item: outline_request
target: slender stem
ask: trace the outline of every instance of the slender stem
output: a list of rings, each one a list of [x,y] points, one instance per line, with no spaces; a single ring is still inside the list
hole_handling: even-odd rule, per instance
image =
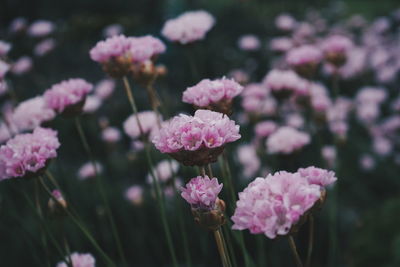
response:
[[[137,122],[139,129],[145,145],[146,159],[150,169],[150,175],[155,186],[156,196],[156,200],[157,200],[163,226],[167,241],[168,246],[174,266],[177,267],[178,265],[176,256],[169,225],[168,222],[163,201],[163,197],[159,180],[154,171],[154,165],[152,161],[149,144],[144,138],[144,134],[143,128],[138,115],[138,110],[136,104],[128,78],[125,76],[121,79],[123,79],[124,86],[126,93],[128,99]]]
[[[207,165],[208,169],[208,174],[211,179],[213,177],[213,173],[211,165],[211,163],[210,163]]]
[[[200,166],[200,170],[201,176],[205,177],[206,175],[205,167],[204,166]]]
[[[96,182],[103,202],[105,206],[106,213],[110,223],[112,232],[116,242],[119,255],[124,265],[127,265],[120,238],[117,230],[111,209],[104,189],[102,180],[99,173],[96,162],[95,162],[93,154],[89,145],[81,124],[79,117],[77,116],[75,119],[75,124],[84,148],[92,164],[95,171],[96,178]]]
[[[214,235],[218,249],[221,259],[222,263],[224,267],[230,267],[232,266],[229,258],[228,253],[221,229],[222,228],[218,228],[218,229],[214,231]]]
[[[303,265],[299,255],[297,251],[296,245],[294,240],[291,234],[290,236],[289,234],[288,238],[289,244],[294,258],[296,263],[297,267],[303,267]]]
[[[105,260],[107,262],[107,266],[111,266],[116,267],[116,266],[113,262],[105,253],[98,244],[89,232],[82,223],[77,220],[73,214],[66,208],[65,211],[67,214],[83,233]],[[51,191],[47,186],[42,177],[38,177],[40,183],[47,193],[51,199],[57,203],[58,201],[54,196]]]
[[[68,267],[74,267],[73,264],[71,256],[71,252],[66,235],[65,226],[65,222],[63,221],[65,220],[61,221],[61,227],[62,237],[64,245],[65,250],[67,255],[67,263]]]
[[[309,267],[311,266],[312,255],[314,239],[314,218],[312,214],[310,214],[309,217],[309,234],[308,247],[306,265],[304,266]]]

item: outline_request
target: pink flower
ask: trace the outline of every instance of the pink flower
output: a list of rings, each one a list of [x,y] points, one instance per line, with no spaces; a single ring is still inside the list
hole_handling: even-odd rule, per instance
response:
[[[175,175],[179,168],[179,166],[178,162],[171,160],[163,160],[158,163],[153,170],[153,172],[158,180],[163,183],[167,182]],[[153,183],[153,178],[151,174],[149,173],[146,178],[148,183],[151,184]]]
[[[304,94],[303,92],[308,90],[308,86],[307,82],[291,70],[280,70],[274,69],[269,72],[263,80],[263,84],[269,88],[274,94],[297,93]]]
[[[280,128],[269,136],[266,142],[267,150],[268,154],[290,154],[301,149],[301,148],[310,143],[311,139],[309,134],[299,131],[291,127],[285,126]]]
[[[317,47],[310,45],[304,45],[299,47],[291,49],[287,54],[286,59],[287,63],[290,65],[294,67],[310,64],[316,65],[320,63],[322,59],[322,53]]]
[[[230,100],[241,93],[243,89],[243,87],[232,79],[228,79],[224,78],[215,80],[204,79],[194,86],[187,88],[183,93],[182,101],[186,103],[192,104],[199,107],[205,107],[211,104],[215,104],[223,100]]]
[[[10,65],[0,59],[0,82],[3,79],[6,74],[10,69]]]
[[[56,115],[53,109],[49,108],[46,104],[44,99],[41,95],[33,98],[26,100],[22,102],[16,107],[11,116],[11,123],[16,127],[19,132],[28,130],[32,130],[37,127],[41,125],[42,123],[50,121],[54,119]]]
[[[332,35],[324,40],[321,45],[322,49],[325,53],[338,53],[345,54],[353,47],[353,43],[352,42],[348,37],[340,35]]]
[[[4,41],[0,40],[0,57],[3,57],[7,55],[11,48],[11,44],[8,43]]]
[[[96,175],[96,171],[97,173],[97,174],[101,174],[103,170],[103,169],[102,165],[98,162],[95,162],[93,165],[92,162],[88,162],[83,165],[82,165],[78,171],[78,176],[80,180],[85,180],[89,178],[94,178]]]
[[[215,19],[212,15],[205,11],[189,11],[191,12],[186,12],[177,17],[178,18],[168,20],[164,25],[162,31],[162,35],[172,42],[177,42],[181,44],[187,44],[195,41],[204,39],[207,32],[213,27],[215,23]]]
[[[276,27],[280,30],[285,31],[290,31],[294,29],[297,25],[297,21],[289,14],[285,13],[283,13],[276,17],[275,22]]]
[[[293,41],[293,40],[287,37],[276,37],[271,40],[269,46],[272,51],[279,52],[284,52],[288,51],[294,46]]]
[[[393,150],[393,145],[389,139],[382,137],[375,137],[373,140],[373,146],[374,152],[380,156],[387,156],[391,154]]]
[[[157,114],[152,111],[143,111],[136,114],[134,114],[128,117],[125,121],[123,125],[124,130],[127,135],[134,139],[138,138],[142,134],[147,135],[157,128]],[[140,128],[136,117],[137,115],[140,123],[141,129]],[[141,130],[143,131],[141,134]]]
[[[369,154],[365,154],[361,156],[359,163],[361,167],[364,171],[369,171],[375,168],[376,163],[374,158],[370,155]]]
[[[119,129],[115,127],[106,127],[102,132],[102,138],[105,142],[112,143],[118,142],[121,138],[121,133]]]
[[[325,113],[329,108],[332,104],[329,95],[328,91],[324,85],[317,83],[312,83],[310,86],[310,90],[311,104],[312,108],[317,112],[321,113]]]
[[[258,37],[254,35],[250,34],[246,35],[244,35],[240,37],[238,41],[238,45],[241,50],[248,51],[255,51],[260,49],[261,43]]]
[[[130,46],[129,40],[123,35],[117,35],[119,36],[114,36],[106,39],[105,41],[101,41],[97,43],[95,47],[90,50],[90,56],[92,60],[102,63],[108,61],[112,58],[117,57],[126,57]]]
[[[34,48],[34,54],[37,56],[43,56],[45,55],[54,49],[56,45],[56,41],[52,38],[47,38],[49,39],[46,39],[37,44]]]
[[[322,147],[321,153],[323,158],[327,162],[328,166],[332,168],[334,165],[336,160],[337,152],[335,147],[333,146],[325,145],[327,146]]]
[[[37,37],[42,37],[48,35],[54,31],[55,27],[54,23],[51,22],[46,20],[37,20],[30,25],[28,29],[28,33],[30,36]]]
[[[98,97],[95,95],[88,95],[85,100],[85,102],[82,111],[84,113],[93,113],[97,111],[100,107],[102,104],[102,99]]]
[[[309,184],[319,185],[321,187],[326,187],[334,183],[337,179],[334,172],[312,166],[305,168],[301,168],[297,171],[302,177],[306,178]]]
[[[298,223],[301,217],[307,213],[319,199],[321,195],[321,191],[318,185],[311,184],[298,173],[292,173],[281,171],[263,178],[257,178],[246,187],[243,192],[239,193],[239,199],[236,205],[237,206],[232,219],[234,223],[231,229],[240,230],[248,229],[253,234],[257,234],[261,233],[272,239],[279,235],[283,236],[289,233],[292,227]]]
[[[261,166],[261,162],[257,154],[255,145],[247,144],[239,146],[237,153],[238,160],[243,166],[243,175],[247,178],[252,177],[255,173],[259,171]]]
[[[9,140],[8,140],[6,144],[0,147],[0,180],[18,177],[22,177],[33,174],[42,169],[45,168],[49,160],[57,156],[56,150],[59,148],[60,144],[58,140],[56,131],[50,129],[38,127],[31,134],[20,134]]]
[[[130,201],[132,204],[137,206],[138,205],[142,204],[143,200],[143,187],[138,185],[133,185],[126,190],[125,195],[126,199]]]
[[[9,31],[12,33],[16,33],[21,31],[25,29],[27,26],[27,22],[25,18],[21,17],[16,17],[18,18],[13,19],[9,27]]]
[[[268,137],[270,135],[277,129],[277,125],[275,122],[271,121],[264,121],[257,123],[255,126],[255,133],[257,137],[262,138]]]
[[[72,267],[95,267],[95,259],[92,255],[88,253],[86,254],[74,252],[69,256],[67,256],[65,260],[66,262],[59,262],[56,267],[68,267],[67,263],[71,257],[72,264]]]
[[[242,94],[242,102],[241,104],[244,110],[251,113],[261,114],[269,116],[274,115],[276,111],[277,105],[276,101],[273,96],[272,97],[268,88],[261,84],[253,84],[246,85]]]
[[[13,74],[20,75],[25,74],[25,73],[30,71],[32,68],[33,63],[31,58],[28,56],[25,56],[21,57],[15,62],[14,63],[11,70]]]
[[[182,187],[181,190],[182,191],[181,195],[193,208],[207,210],[211,210],[214,208],[218,195],[222,191],[223,184],[219,184],[217,178],[213,178],[211,179],[207,176],[203,177],[199,176],[191,179],[186,185],[186,187]]]
[[[116,36],[122,34],[123,30],[123,29],[122,25],[118,24],[113,24],[106,26],[103,30],[103,34],[106,38]]]
[[[104,100],[110,97],[114,91],[116,85],[114,80],[108,79],[104,79],[102,80],[96,84],[95,91],[95,95],[101,99]]]
[[[78,78],[74,78],[66,80],[54,85],[44,93],[44,98],[47,106],[61,113],[67,108],[73,105],[84,102],[87,95],[92,89],[93,85],[82,79]]]
[[[158,134],[153,138],[153,142],[158,150],[159,150],[163,153],[174,153],[183,150],[193,151],[203,147],[211,148],[218,147],[230,142],[236,141],[241,137],[239,133],[239,127],[234,121],[230,120],[227,116],[220,113],[207,110],[197,110],[194,116],[180,115],[175,117],[161,128]]]

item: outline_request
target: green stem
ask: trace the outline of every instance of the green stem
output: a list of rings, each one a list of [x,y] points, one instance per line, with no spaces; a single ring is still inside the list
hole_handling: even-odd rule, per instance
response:
[[[312,255],[314,239],[314,218],[312,214],[310,214],[309,219],[309,234],[308,247],[306,265],[304,266],[309,267],[311,266]]]
[[[289,234],[288,239],[291,251],[295,260],[296,264],[297,267],[303,267],[303,265],[299,255],[297,251],[296,245],[294,240],[291,234],[290,236]]]
[[[225,242],[221,228],[218,228],[218,229],[214,231],[214,235],[218,249],[221,259],[222,262],[224,267],[232,267],[229,257]]]

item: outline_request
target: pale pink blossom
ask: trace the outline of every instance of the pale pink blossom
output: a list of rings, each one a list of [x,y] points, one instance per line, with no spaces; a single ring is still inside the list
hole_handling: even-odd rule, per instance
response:
[[[55,27],[54,23],[46,20],[37,20],[30,25],[28,29],[28,33],[30,36],[37,37],[42,37],[48,35],[54,31]]]
[[[187,44],[196,41],[204,39],[207,32],[215,25],[215,20],[213,16],[205,11],[202,10],[198,11],[192,11],[186,12],[182,14],[176,18],[168,20],[164,25],[162,31],[162,35],[172,42],[177,42],[181,44]]]
[[[382,137],[375,137],[373,140],[373,148],[375,153],[380,156],[387,156],[391,154],[393,150],[393,144],[391,143],[389,139]]]
[[[267,115],[274,115],[277,108],[277,104],[275,98],[270,94],[270,90],[262,84],[257,84],[253,83],[248,85],[244,89],[242,95],[241,93],[242,98],[242,102],[241,104],[244,110],[248,112],[259,114]]]
[[[136,114],[133,114],[128,117],[125,121],[123,125],[124,131],[128,136],[134,139],[138,138],[142,135],[140,134],[147,135],[151,133],[151,132],[157,128],[158,128],[157,123],[157,115],[155,112],[151,111],[143,111]],[[138,121],[139,119],[139,123],[138,125]]]
[[[310,45],[305,45],[291,49],[286,56],[286,60],[288,64],[294,67],[301,66],[308,64],[312,64],[316,65],[320,63],[322,59],[322,53],[318,47]]]
[[[239,38],[238,42],[238,46],[241,50],[248,51],[255,51],[260,49],[261,45],[261,43],[258,37],[254,35],[250,34],[246,35],[244,35]]]
[[[309,134],[299,131],[294,128],[287,126],[283,126],[276,131],[270,135],[266,141],[267,151],[270,154],[290,154],[299,150],[310,143],[311,141]]]
[[[269,88],[271,92],[279,94],[280,93],[297,93],[304,94],[304,91],[308,91],[308,83],[294,72],[295,71],[289,70],[280,70],[274,69],[269,72],[265,77],[262,83]]]
[[[272,51],[281,52],[285,52],[290,50],[294,46],[293,41],[293,40],[287,37],[276,37],[271,40],[269,46]]]
[[[179,163],[173,160],[163,160],[158,163],[153,170],[153,173],[158,180],[163,183],[165,183],[171,179],[177,172],[179,168]],[[153,178],[151,174],[152,173],[149,173],[146,178],[148,183],[152,184],[153,182]]]
[[[336,53],[347,54],[349,51],[353,46],[353,42],[348,37],[341,35],[334,35],[327,37],[321,44],[322,50],[326,53]]]
[[[118,24],[113,24],[106,26],[103,30],[103,35],[108,38],[109,37],[111,37],[119,35],[123,33],[123,29],[122,25]]]
[[[114,80],[108,79],[103,79],[96,84],[95,89],[95,95],[101,99],[104,100],[110,97],[114,91],[116,85]]]
[[[337,155],[337,151],[335,147],[336,146],[327,145],[325,146],[323,146],[321,150],[321,154],[324,159],[327,163],[330,168],[334,167],[334,166],[336,159]]]
[[[256,124],[255,127],[255,133],[257,137],[262,138],[268,137],[270,135],[274,132],[275,132],[278,127],[276,123],[274,121],[266,120],[268,121],[263,121]]]
[[[246,144],[244,145],[240,145],[238,148],[237,153],[237,157],[239,162],[243,167],[243,175],[247,178],[249,178],[256,174],[260,169],[261,167],[261,162],[258,156],[257,155],[256,148],[254,145],[250,144]]]
[[[38,43],[34,48],[34,53],[35,55],[40,57],[45,55],[52,51],[55,47],[56,46],[56,42],[55,39],[51,38],[48,38]]]
[[[95,173],[100,174],[103,172],[103,167],[99,162],[95,162],[94,164],[91,162],[87,162],[79,168],[78,173],[78,178],[81,180],[85,180],[89,178],[94,178],[96,175],[97,174]]]
[[[103,130],[102,131],[102,135],[101,133],[102,140],[106,141],[104,142],[113,143],[118,142],[121,138],[121,133],[119,129],[115,127],[108,127]]]
[[[12,47],[11,44],[6,42],[2,40],[0,40],[0,57],[5,57],[7,55],[11,48]]]
[[[91,254],[87,253],[86,254],[74,252],[70,255],[66,257],[65,262],[60,262],[58,263],[56,267],[67,267],[69,266],[66,262],[68,262],[70,258],[72,262],[72,267],[94,267],[96,266],[95,259]]]
[[[214,207],[219,194],[222,190],[223,184],[219,184],[217,178],[213,178],[211,179],[207,176],[203,177],[199,176],[191,179],[186,185],[186,186],[181,188],[181,196],[194,208],[208,210],[212,210]]]
[[[98,97],[95,95],[88,95],[85,100],[85,102],[82,111],[84,113],[94,113],[99,109],[102,104],[102,99]]]
[[[132,185],[134,186],[130,186],[125,192],[125,198],[131,202],[132,204],[137,206],[142,204],[143,200],[143,187],[139,185]]]
[[[9,31],[12,33],[15,33],[23,31],[27,26],[27,20],[25,18],[21,17],[16,17],[18,18],[13,19],[9,27]]]
[[[374,158],[371,155],[367,154],[363,154],[360,159],[359,163],[361,167],[364,171],[369,171],[375,168],[376,163]]]
[[[17,61],[16,60],[12,66],[11,71],[13,74],[20,75],[24,74],[30,71],[32,68],[33,63],[31,57],[27,56],[22,56],[24,57],[20,57]]]
[[[3,78],[4,80],[4,77],[6,74],[10,69],[10,65],[0,59],[0,82]]]
[[[290,31],[294,30],[297,25],[297,22],[290,14],[284,13],[276,17],[275,21],[275,25],[279,30],[286,31]]]

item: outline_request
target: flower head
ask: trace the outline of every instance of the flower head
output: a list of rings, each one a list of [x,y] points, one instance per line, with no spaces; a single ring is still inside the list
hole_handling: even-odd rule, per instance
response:
[[[45,20],[37,20],[30,25],[28,29],[28,33],[30,36],[37,37],[42,37],[47,35],[53,32],[55,28],[55,26],[53,22]]]
[[[138,185],[134,185],[130,187],[125,191],[125,195],[126,199],[130,201],[133,205],[140,205],[143,201],[143,187]]]
[[[305,168],[300,168],[298,171],[301,176],[307,179],[307,181],[311,184],[319,185],[321,187],[325,187],[334,183],[337,179],[334,172],[312,166]]]
[[[49,162],[49,160],[57,156],[56,150],[59,148],[60,144],[57,137],[57,132],[51,129],[38,127],[32,133],[26,134],[20,134],[9,140],[8,140],[6,144],[0,147],[0,180],[11,178],[28,176],[44,169]]]
[[[283,126],[269,136],[266,142],[267,149],[268,153],[273,154],[290,154],[301,149],[301,148],[310,143],[311,140],[309,134],[299,131],[294,128],[287,126]]]
[[[128,117],[125,121],[123,127],[126,134],[130,137],[134,139],[135,139],[141,136],[141,134],[147,135],[151,133],[153,130],[157,128],[157,115],[155,112],[151,111],[143,111],[136,114],[134,114]],[[138,121],[139,119],[139,123],[138,125]]]
[[[207,210],[213,209],[219,193],[220,193],[224,184],[219,184],[217,178],[213,178],[211,179],[207,176],[203,177],[199,176],[191,179],[186,185],[186,186],[181,188],[182,192],[181,195],[193,208],[197,208]]]
[[[95,259],[91,254],[87,253],[86,254],[74,252],[69,256],[66,257],[66,261],[68,262],[70,258],[72,262],[72,267],[95,267]],[[59,262],[56,267],[65,267],[70,266],[65,262]]]
[[[96,176],[96,172],[98,174],[101,174],[103,170],[103,166],[98,162],[96,162],[93,164],[92,162],[88,162],[83,165],[82,165],[78,171],[78,176],[80,180],[85,180],[89,178],[93,178]]]
[[[194,11],[186,12],[174,19],[168,20],[164,25],[162,31],[162,35],[172,42],[177,42],[181,44],[187,44],[195,41],[204,39],[207,32],[212,28],[215,23],[215,20],[213,16],[207,12],[202,10],[200,11]]]
[[[260,40],[257,36],[250,34],[246,35],[244,35],[239,38],[238,45],[241,50],[248,51],[255,51],[260,49],[261,44]]]
[[[281,236],[289,234],[304,215],[311,209],[321,196],[320,186],[311,184],[298,173],[292,173],[281,171],[263,178],[257,178],[246,187],[243,192],[239,193],[239,198],[235,212],[232,218],[234,224],[232,228],[238,230],[243,230],[247,229],[253,234],[257,234],[261,233],[272,239],[279,235]]]
[[[294,72],[290,70],[280,70],[274,69],[269,72],[266,76],[263,81],[264,85],[268,87],[275,96],[280,97],[286,97],[294,93],[304,94],[305,91],[307,91],[307,85],[306,81],[299,76]]]

